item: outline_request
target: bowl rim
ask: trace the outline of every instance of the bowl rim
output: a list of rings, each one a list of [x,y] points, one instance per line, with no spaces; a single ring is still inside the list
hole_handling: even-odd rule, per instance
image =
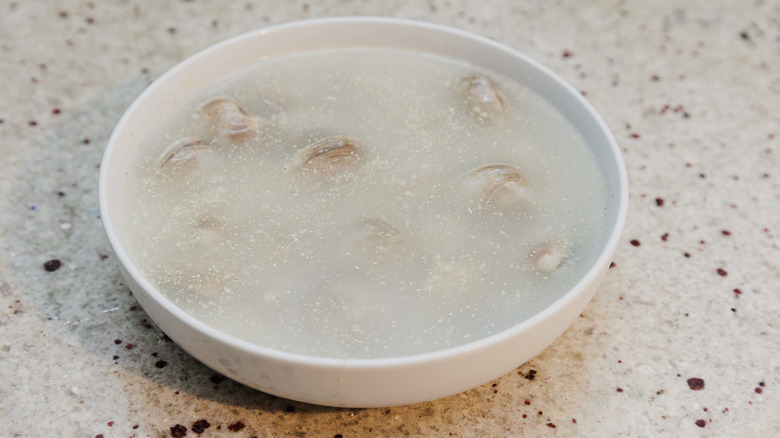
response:
[[[347,16],[302,20],[268,26],[229,38],[192,54],[169,69],[138,95],[119,120],[106,145],[100,167],[98,193],[101,220],[110,245],[120,264],[145,293],[167,312],[201,335],[253,355],[295,364],[329,368],[367,369],[401,367],[448,359],[477,351],[516,336],[552,317],[570,304],[591,284],[598,281],[602,267],[609,264],[620,240],[626,219],[628,206],[628,177],[621,151],[613,134],[593,106],[571,85],[550,69],[524,54],[508,46],[483,36],[452,27],[411,19],[384,17]],[[587,112],[607,140],[610,157],[615,162],[618,177],[613,188],[619,195],[618,205],[613,228],[603,230],[609,236],[600,254],[580,280],[559,298],[531,317],[496,333],[465,343],[442,349],[404,356],[369,358],[344,358],[315,356],[278,350],[243,340],[223,332],[195,318],[164,296],[137,268],[119,238],[111,219],[107,186],[109,165],[128,121],[143,101],[157,93],[169,77],[188,67],[193,60],[209,56],[239,42],[278,32],[287,32],[295,28],[322,25],[378,23],[419,28],[442,34],[449,34],[470,39],[511,54],[537,69],[574,98]]]

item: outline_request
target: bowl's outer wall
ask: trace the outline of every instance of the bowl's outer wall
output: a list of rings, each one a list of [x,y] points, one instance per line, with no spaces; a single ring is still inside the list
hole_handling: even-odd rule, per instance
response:
[[[204,51],[178,65],[150,86],[133,104],[119,123],[110,140],[101,166],[100,189],[101,212],[107,235],[120,263],[121,272],[140,304],[169,337],[203,363],[235,380],[264,391],[287,398],[324,405],[351,407],[373,407],[399,405],[441,398],[481,385],[507,372],[538,354],[566,330],[591,299],[608,268],[625,220],[627,197],[627,180],[621,156],[613,137],[599,117],[579,93],[544,67],[497,43],[459,31],[425,23],[394,19],[345,18],[307,21],[278,26],[234,38]],[[609,195],[606,230],[598,258],[591,269],[573,289],[541,313],[515,327],[477,342],[445,351],[407,358],[367,360],[345,360],[314,358],[273,351],[235,339],[206,326],[171,303],[140,274],[122,245],[126,225],[120,206],[133,171],[131,165],[142,148],[147,128],[158,123],[206,85],[226,74],[270,56],[340,47],[390,47],[410,49],[458,58],[518,80],[539,93],[565,114],[585,137],[604,173]]]

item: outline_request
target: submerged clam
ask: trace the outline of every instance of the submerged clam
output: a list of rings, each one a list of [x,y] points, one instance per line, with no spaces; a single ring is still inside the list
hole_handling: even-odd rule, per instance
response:
[[[167,147],[158,159],[157,162],[160,168],[174,173],[184,170],[189,170],[198,164],[197,155],[202,151],[208,150],[209,146],[196,137],[184,137],[174,142]]]
[[[345,136],[332,136],[320,140],[305,147],[294,154],[291,161],[291,168],[298,170],[303,170],[327,176],[332,176],[346,171],[357,170],[365,161],[365,155],[362,145],[355,139]]]
[[[529,260],[536,271],[545,273],[549,273],[558,268],[563,260],[569,256],[569,245],[562,239],[554,239],[537,246],[529,255]]]
[[[465,97],[470,109],[480,120],[491,120],[496,121],[501,119],[504,115],[505,110],[504,97],[496,83],[486,76],[476,74],[462,80],[460,86],[460,90]]]
[[[400,247],[403,243],[404,239],[402,233],[391,224],[379,218],[373,218],[362,221],[362,226],[357,238],[358,252],[365,254],[384,254]]]
[[[259,132],[260,126],[260,120],[249,116],[240,105],[231,99],[223,97],[209,101],[201,107],[201,113],[205,115],[211,125],[212,130],[219,136],[223,136],[234,139],[246,138],[254,136]]]
[[[520,170],[514,166],[503,164],[492,164],[483,166],[473,170],[466,175],[463,182],[466,191],[472,202],[476,202],[481,207],[492,206],[502,211],[508,211],[530,203],[529,183]]]

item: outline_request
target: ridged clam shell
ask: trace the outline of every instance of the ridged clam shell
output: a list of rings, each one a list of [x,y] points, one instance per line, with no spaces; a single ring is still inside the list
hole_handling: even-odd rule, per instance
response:
[[[491,164],[480,167],[469,172],[464,179],[464,184],[466,191],[472,202],[476,203],[481,207],[492,206],[503,211],[510,210],[526,204],[530,201],[529,184],[527,180],[519,169],[513,166],[505,164]]]
[[[540,245],[530,253],[529,258],[535,270],[544,273],[550,273],[558,268],[565,258],[569,256],[569,248],[567,243],[562,239],[555,239],[544,243]]]
[[[171,143],[164,151],[158,159],[157,162],[161,169],[166,169],[172,172],[177,172],[182,170],[189,169],[197,165],[197,157],[198,151],[207,149],[210,147],[197,137],[185,137]]]
[[[504,117],[505,109],[505,99],[498,87],[497,84],[487,77],[476,74],[462,80],[460,85],[460,89],[473,113],[481,120],[486,120],[499,121]]]
[[[252,137],[258,134],[260,126],[260,121],[256,118],[250,117],[239,104],[231,99],[225,97],[221,97],[213,100],[203,105],[201,111],[205,116],[213,129],[217,135],[236,139]]]
[[[303,170],[327,176],[335,175],[343,172],[358,169],[365,161],[365,155],[362,145],[355,139],[345,136],[333,136],[322,139],[303,148],[295,153],[291,161],[291,168],[295,170]]]

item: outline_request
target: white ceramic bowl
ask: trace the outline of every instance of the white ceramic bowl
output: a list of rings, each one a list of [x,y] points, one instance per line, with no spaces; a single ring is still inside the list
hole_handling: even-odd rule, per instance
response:
[[[296,400],[325,405],[349,407],[374,407],[407,404],[441,398],[481,385],[508,372],[538,354],[566,330],[591,299],[609,266],[625,221],[628,198],[625,168],[616,142],[606,125],[580,93],[548,69],[514,50],[488,39],[458,30],[422,22],[384,18],[336,18],[297,22],[266,28],[231,39],[198,53],[178,65],[157,80],[140,95],[123,116],[110,139],[101,165],[99,195],[103,225],[127,283],[144,309],[169,337],[204,364],[237,381],[269,393]],[[139,152],[143,134],[163,115],[171,112],[218,78],[269,57],[313,50],[347,47],[391,47],[431,53],[462,60],[512,78],[531,88],[560,110],[584,136],[603,171],[609,196],[604,234],[590,268],[573,288],[541,312],[509,329],[470,343],[441,351],[404,357],[375,359],[330,359],[276,351],[229,336],[201,322],[183,311],[162,295],[134,265],[124,243],[126,227],[120,212],[128,183],[127,171]]]

